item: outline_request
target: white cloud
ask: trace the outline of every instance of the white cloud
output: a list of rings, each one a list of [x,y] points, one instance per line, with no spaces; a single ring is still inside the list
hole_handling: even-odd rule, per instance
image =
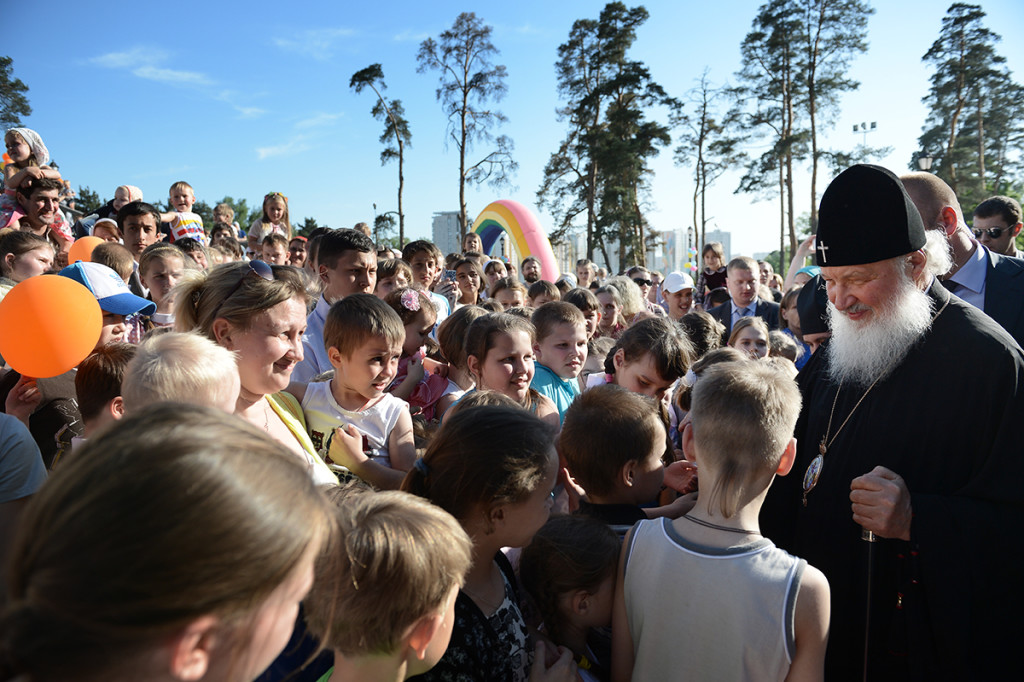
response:
[[[266,113],[266,110],[258,107],[248,107],[234,106],[234,109],[239,113],[239,117],[243,119],[250,119],[257,118]]]
[[[515,31],[521,34],[528,35],[542,35],[542,30],[528,23],[515,28]]]
[[[274,157],[278,157],[291,156],[312,149],[311,145],[307,142],[306,137],[301,135],[292,138],[289,142],[278,145],[257,148],[256,153],[259,160],[263,160]]]
[[[278,47],[284,50],[304,55],[319,60],[325,60],[333,56],[333,50],[342,39],[352,37],[357,33],[352,29],[338,27],[334,28],[313,29],[294,33],[290,36],[273,38],[272,42]]]
[[[114,52],[94,57],[87,61],[100,67],[119,69],[129,69],[145,65],[151,65],[165,61],[169,56],[161,50],[144,48],[139,45],[125,52]]]
[[[167,68],[163,65],[171,58],[168,53],[159,49],[136,46],[126,51],[109,53],[89,59],[89,63],[105,68],[127,70],[137,77],[164,83],[181,85],[202,86],[213,85],[213,81],[203,73]]]
[[[314,115],[296,122],[295,129],[306,129],[319,127],[331,124],[344,115],[341,113],[330,114],[321,112]]]
[[[265,109],[255,106],[247,106],[238,102],[243,96],[239,91],[225,89],[213,95],[213,99],[226,103],[232,107],[239,115],[238,119],[253,119],[258,118],[267,113]],[[244,97],[248,100],[258,99],[265,97],[265,93],[260,95],[254,95],[248,92]]]
[[[133,74],[141,78],[167,83],[180,84],[205,85],[211,85],[212,81],[207,77],[200,73],[176,70],[147,65],[132,70]]]
[[[407,29],[393,36],[393,40],[397,42],[421,42],[431,36],[427,33],[423,32],[415,32],[409,29]]]

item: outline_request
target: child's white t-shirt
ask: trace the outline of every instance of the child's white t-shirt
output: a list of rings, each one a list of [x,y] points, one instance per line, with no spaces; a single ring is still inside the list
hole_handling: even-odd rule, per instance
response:
[[[331,391],[333,380],[308,384],[301,404],[305,417],[307,429],[314,446],[321,457],[326,458],[328,449],[328,440],[334,429],[344,424],[352,424],[363,437],[363,453],[381,465],[391,468],[388,441],[390,435],[403,411],[408,411],[408,403],[388,393],[383,394],[373,405],[359,412],[344,409],[335,400]]]
[[[202,219],[198,214],[191,212],[176,212],[174,220],[170,223],[171,243],[187,237],[193,238],[201,244],[206,244],[206,237],[203,225]]]

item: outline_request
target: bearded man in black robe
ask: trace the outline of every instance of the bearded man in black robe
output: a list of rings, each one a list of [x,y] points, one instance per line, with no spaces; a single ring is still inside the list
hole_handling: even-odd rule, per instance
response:
[[[922,220],[898,178],[886,169],[860,164],[844,171],[830,185],[821,199],[815,256],[827,290],[831,340],[812,357],[798,378],[804,402],[796,433],[800,448],[791,474],[771,487],[761,515],[761,529],[777,544],[822,570],[830,582],[832,598],[826,680],[851,680],[871,680],[964,680],[1023,679],[1024,659],[1015,650],[1024,621],[1024,555],[1021,536],[1024,520],[1024,354],[1009,335],[986,315],[949,294],[935,277],[951,269],[942,235],[926,236]]]

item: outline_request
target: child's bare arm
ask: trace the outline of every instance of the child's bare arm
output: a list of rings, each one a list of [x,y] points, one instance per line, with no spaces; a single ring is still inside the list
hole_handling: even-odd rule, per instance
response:
[[[666,505],[643,509],[649,519],[664,517],[675,519],[684,515],[695,506],[697,493],[691,493],[677,497],[673,502]]]
[[[561,425],[559,415],[556,406],[548,397],[541,395],[536,412],[536,417],[560,430]]]
[[[627,555],[626,550],[630,545],[635,528],[627,532],[623,542],[623,549],[620,553],[615,590],[612,619],[612,627],[611,678],[612,682],[630,682],[632,678],[632,672],[634,664],[634,645],[629,628],[624,595],[624,574]]]
[[[160,213],[161,221],[164,222],[170,223],[174,222],[177,218],[177,213],[172,211],[173,212],[164,212]]]
[[[435,405],[434,415],[436,420],[441,421],[449,408],[455,403],[457,399],[456,395],[451,393],[440,397]]]
[[[785,682],[819,682],[824,680],[824,665],[830,614],[830,590],[826,577],[817,569],[808,565],[804,571],[796,603],[794,618],[795,653]]]
[[[26,182],[31,179],[39,179],[43,178],[60,179],[61,177],[58,171],[48,167],[38,167],[32,166],[20,170],[9,164],[5,169],[5,183],[7,188],[16,189]]]
[[[424,378],[424,368],[422,360],[418,357],[410,359],[407,365],[407,375],[391,393],[395,396],[404,400],[408,400],[417,385]]]
[[[379,489],[396,490],[400,487],[406,472],[386,467],[372,460],[362,452],[362,438],[358,431],[351,425],[345,425],[335,429],[333,435],[328,454],[334,462],[345,467],[361,479]]]
[[[411,470],[416,460],[416,449],[414,440],[412,420],[409,409],[403,409],[395,426],[389,435],[389,452],[392,468],[404,472]]]

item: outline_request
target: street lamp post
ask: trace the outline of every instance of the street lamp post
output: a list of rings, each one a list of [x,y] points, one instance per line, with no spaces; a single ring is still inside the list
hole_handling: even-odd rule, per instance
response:
[[[917,161],[918,166],[921,171],[930,172],[933,162],[933,157],[926,152],[923,151],[918,154]]]

